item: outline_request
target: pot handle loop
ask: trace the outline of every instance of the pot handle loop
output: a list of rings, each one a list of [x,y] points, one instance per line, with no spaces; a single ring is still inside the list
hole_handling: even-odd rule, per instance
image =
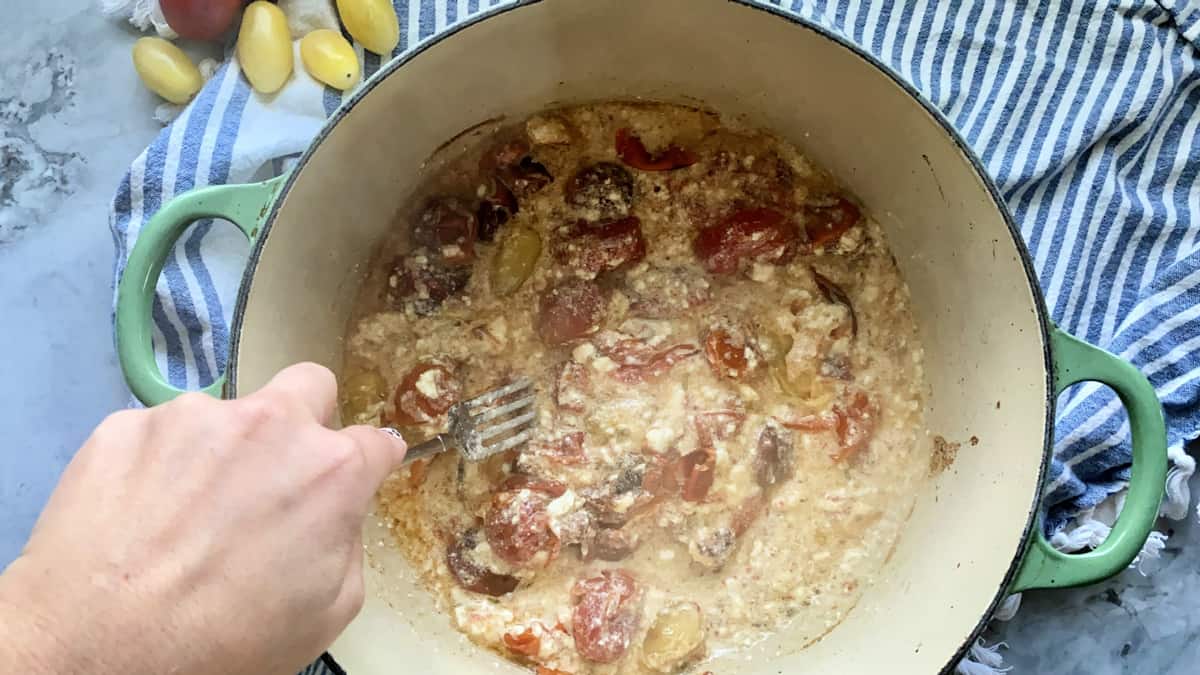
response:
[[[1040,519],[1020,569],[1009,590],[1013,593],[1032,589],[1077,586],[1102,581],[1124,570],[1137,556],[1153,528],[1164,493],[1167,470],[1166,433],[1162,408],[1151,384],[1144,375],[1128,362],[1052,327],[1051,338],[1056,396],[1069,386],[1084,381],[1096,381],[1107,385],[1115,391],[1128,413],[1132,440],[1132,468],[1127,495],[1121,512],[1108,537],[1099,547],[1087,553],[1067,554],[1054,549],[1043,535]]]
[[[190,191],[174,197],[142,227],[118,285],[116,308],[116,341],[120,365],[132,393],[148,407],[167,401],[185,392],[168,382],[158,367],[152,342],[152,312],[156,286],[162,269],[176,242],[193,222],[206,218],[220,218],[233,222],[252,244],[256,239],[269,207],[286,178],[286,174],[260,183],[211,186]],[[214,382],[200,391],[219,398],[223,391],[226,376],[222,373]]]

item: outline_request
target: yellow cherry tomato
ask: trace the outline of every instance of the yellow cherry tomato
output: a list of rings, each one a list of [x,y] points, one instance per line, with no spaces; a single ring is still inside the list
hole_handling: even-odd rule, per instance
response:
[[[184,52],[175,45],[161,38],[153,37],[143,37],[135,42],[132,55],[135,68],[143,83],[153,92],[172,103],[185,105],[203,86],[203,78],[198,68]]]
[[[391,0],[337,0],[337,8],[342,21],[353,38],[368,50],[388,57],[399,43],[399,21]]]
[[[352,46],[340,33],[327,29],[318,29],[307,34],[300,42],[301,59],[306,70],[315,79],[336,89],[347,90],[358,82],[360,74],[359,62]]]
[[[246,7],[238,37],[236,52],[243,72],[255,90],[265,94],[275,93],[288,81],[294,67],[292,40],[286,17],[279,7],[265,0],[257,0]]]

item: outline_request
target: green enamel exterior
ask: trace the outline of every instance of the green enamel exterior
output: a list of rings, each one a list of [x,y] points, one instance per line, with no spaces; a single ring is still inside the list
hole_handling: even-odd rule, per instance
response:
[[[156,285],[164,263],[178,238],[196,221],[206,218],[221,218],[232,222],[253,242],[261,228],[270,207],[287,175],[259,183],[205,187],[177,196],[155,214],[140,232],[118,287],[116,314],[116,337],[119,359],[126,380],[133,394],[148,407],[170,400],[185,392],[170,385],[158,368],[152,344],[152,307]],[[226,381],[223,374],[202,392],[220,397]]]
[[[1050,334],[1054,371],[1054,391],[1055,397],[1069,386],[1084,381],[1095,381],[1108,385],[1116,392],[1128,412],[1133,448],[1132,473],[1127,496],[1122,511],[1109,536],[1099,547],[1087,553],[1067,554],[1055,550],[1044,537],[1039,519],[1024,560],[1009,590],[1015,592],[1033,589],[1078,586],[1104,580],[1124,570],[1139,553],[1154,525],[1164,492],[1167,471],[1166,434],[1162,408],[1148,379],[1129,363],[1052,327]]]

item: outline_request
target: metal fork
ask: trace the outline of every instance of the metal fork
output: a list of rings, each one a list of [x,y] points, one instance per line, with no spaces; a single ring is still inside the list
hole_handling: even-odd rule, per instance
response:
[[[449,431],[408,448],[404,464],[456,448],[468,461],[478,461],[521,445],[531,439],[537,421],[536,396],[532,381],[523,377],[512,383],[452,406],[448,411]],[[400,434],[392,429],[384,429],[394,434]]]

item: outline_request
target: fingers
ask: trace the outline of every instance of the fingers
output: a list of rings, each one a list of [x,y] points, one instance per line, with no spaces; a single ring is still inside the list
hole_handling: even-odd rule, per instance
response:
[[[306,362],[297,364],[284,369],[277,374],[262,388],[250,397],[273,396],[291,402],[322,425],[326,424],[332,419],[337,401],[337,381],[330,369],[315,363]]]
[[[365,469],[362,488],[367,497],[374,494],[387,476],[401,465],[407,450],[407,445],[401,437],[390,430],[385,431],[371,426],[360,425],[343,428],[339,433],[352,439],[362,455]]]

